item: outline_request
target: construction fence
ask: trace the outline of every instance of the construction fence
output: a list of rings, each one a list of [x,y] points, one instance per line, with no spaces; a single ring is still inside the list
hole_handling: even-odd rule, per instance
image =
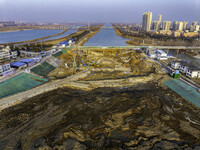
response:
[[[48,74],[55,69],[55,67],[51,65],[45,61],[46,62],[44,62],[37,66],[31,69],[31,73],[32,72],[40,76],[47,77]]]
[[[14,77],[0,83],[0,99],[17,93],[28,90],[32,88],[42,84],[48,81],[47,79],[41,78],[38,77],[27,73],[22,73]]]

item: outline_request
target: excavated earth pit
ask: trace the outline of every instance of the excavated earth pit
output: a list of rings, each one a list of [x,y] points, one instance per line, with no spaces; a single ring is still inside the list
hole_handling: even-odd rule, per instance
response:
[[[30,99],[23,103],[4,110],[0,113],[0,149],[22,149],[26,150],[31,149],[56,149],[60,150],[83,149],[167,149],[200,149],[200,110],[190,103],[169,89],[158,86],[156,83],[152,82],[148,84],[141,84],[134,88],[99,88],[89,92],[64,88],[46,93]]]

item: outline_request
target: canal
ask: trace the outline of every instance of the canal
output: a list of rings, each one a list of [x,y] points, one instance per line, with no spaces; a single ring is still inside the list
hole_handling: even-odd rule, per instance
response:
[[[84,46],[125,46],[127,45],[126,42],[127,39],[119,36],[115,33],[114,29],[110,28],[102,28],[97,34],[88,40],[89,41],[85,43]],[[108,24],[103,27],[112,27],[112,25],[110,24]]]

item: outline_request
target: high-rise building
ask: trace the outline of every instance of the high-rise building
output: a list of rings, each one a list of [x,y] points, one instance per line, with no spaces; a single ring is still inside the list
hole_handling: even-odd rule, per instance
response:
[[[174,31],[178,30],[179,22],[178,21],[174,21],[173,24],[173,29]]]
[[[184,22],[179,22],[178,26],[178,30],[180,31],[184,30],[183,29]]]
[[[161,22],[162,18],[162,14],[159,14],[158,21]]]
[[[153,21],[152,24],[152,30],[158,31],[160,28],[160,21]]]
[[[184,21],[183,24],[183,30],[186,30],[187,28],[188,22]]]
[[[143,14],[142,28],[144,31],[150,31],[152,19],[152,12],[147,12]]]
[[[193,21],[192,25],[195,26],[197,25],[197,21]]]
[[[163,30],[168,31],[166,30],[170,30],[171,26],[171,21],[163,21]]]

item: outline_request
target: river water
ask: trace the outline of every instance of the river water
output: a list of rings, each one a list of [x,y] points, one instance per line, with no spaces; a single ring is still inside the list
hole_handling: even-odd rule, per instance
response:
[[[126,42],[127,39],[119,36],[115,33],[114,29],[110,28],[102,28],[97,34],[88,40],[89,41],[85,43],[84,46],[125,46],[127,45]],[[110,26],[112,25],[108,24],[103,27],[112,27]]]
[[[57,34],[63,31],[64,30],[27,30],[23,31],[19,31],[9,32],[4,32],[0,33],[0,44],[13,42],[17,42],[31,40],[44,37],[52,35]]]
[[[78,30],[76,29],[71,29],[73,30],[68,30],[68,31],[60,35],[56,36],[55,36],[41,40],[40,40],[36,42],[41,42],[45,41],[50,40],[61,38],[73,33],[74,33]]]

